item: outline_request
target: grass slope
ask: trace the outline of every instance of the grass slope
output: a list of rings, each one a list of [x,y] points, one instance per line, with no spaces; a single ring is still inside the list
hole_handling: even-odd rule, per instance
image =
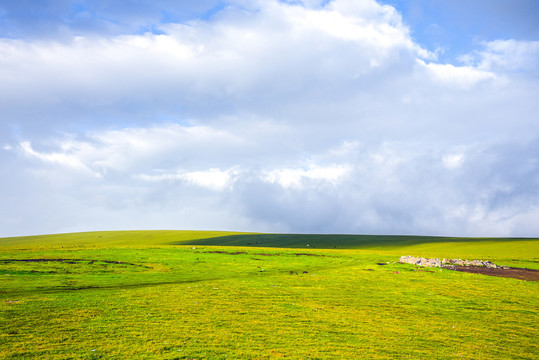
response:
[[[539,283],[417,267],[395,263],[399,255],[453,254],[457,257],[498,258],[521,264],[536,264],[539,257],[539,241],[532,239],[455,239],[447,238],[245,234],[212,232],[100,232],[0,239],[0,359],[269,359],[416,358],[423,357],[453,359],[534,359],[538,357]]]
[[[69,248],[82,248],[125,247],[147,247],[181,243],[187,241],[195,241],[198,239],[204,239],[208,240],[215,237],[231,236],[236,235],[245,235],[246,233],[215,231],[189,231],[167,230],[156,230],[154,231],[103,231],[56,234],[0,238],[0,248]]]
[[[503,263],[503,265],[525,267],[539,270],[539,239],[525,238],[469,238],[447,237],[417,236],[348,235],[292,234],[231,234],[219,237],[203,238],[182,241],[176,244],[193,245],[227,246],[267,247],[286,248],[321,249],[345,249],[368,250],[397,255],[412,255],[430,257],[460,258],[477,259],[485,258]]]

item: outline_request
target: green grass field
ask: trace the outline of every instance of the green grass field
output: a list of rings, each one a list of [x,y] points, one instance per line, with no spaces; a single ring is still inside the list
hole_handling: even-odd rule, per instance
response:
[[[539,287],[537,282],[470,274],[443,269],[423,268],[396,263],[400,255],[478,259],[490,260],[501,265],[539,269],[539,239],[474,239],[429,237],[263,234],[187,231],[127,231],[64,234],[0,239],[0,359],[296,359],[410,358],[457,359],[538,359]]]

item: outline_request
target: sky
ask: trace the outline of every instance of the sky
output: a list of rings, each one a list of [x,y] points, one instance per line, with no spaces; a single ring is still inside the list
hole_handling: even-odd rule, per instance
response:
[[[142,229],[227,230],[264,232],[539,237],[539,21],[539,2],[532,0],[329,0],[187,0],[119,1],[93,0],[0,0],[0,237],[80,231]]]

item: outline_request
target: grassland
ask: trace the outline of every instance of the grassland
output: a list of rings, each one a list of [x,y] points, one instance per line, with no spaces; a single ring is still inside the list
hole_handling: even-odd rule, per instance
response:
[[[0,239],[0,358],[5,359],[301,359],[403,358],[468,359],[538,359],[539,287],[537,282],[469,274],[442,269],[427,269],[396,263],[400,255],[485,259],[504,265],[539,269],[539,239],[480,239],[376,236],[259,234],[212,232],[133,231],[129,232],[99,232]]]

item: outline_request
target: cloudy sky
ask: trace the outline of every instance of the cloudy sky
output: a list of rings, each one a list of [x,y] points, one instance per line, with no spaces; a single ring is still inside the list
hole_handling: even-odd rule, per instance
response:
[[[328,0],[151,0],[142,1],[70,0],[0,0],[0,236],[117,229],[208,229],[271,232],[442,235],[467,236],[539,236],[539,2],[532,0]]]

